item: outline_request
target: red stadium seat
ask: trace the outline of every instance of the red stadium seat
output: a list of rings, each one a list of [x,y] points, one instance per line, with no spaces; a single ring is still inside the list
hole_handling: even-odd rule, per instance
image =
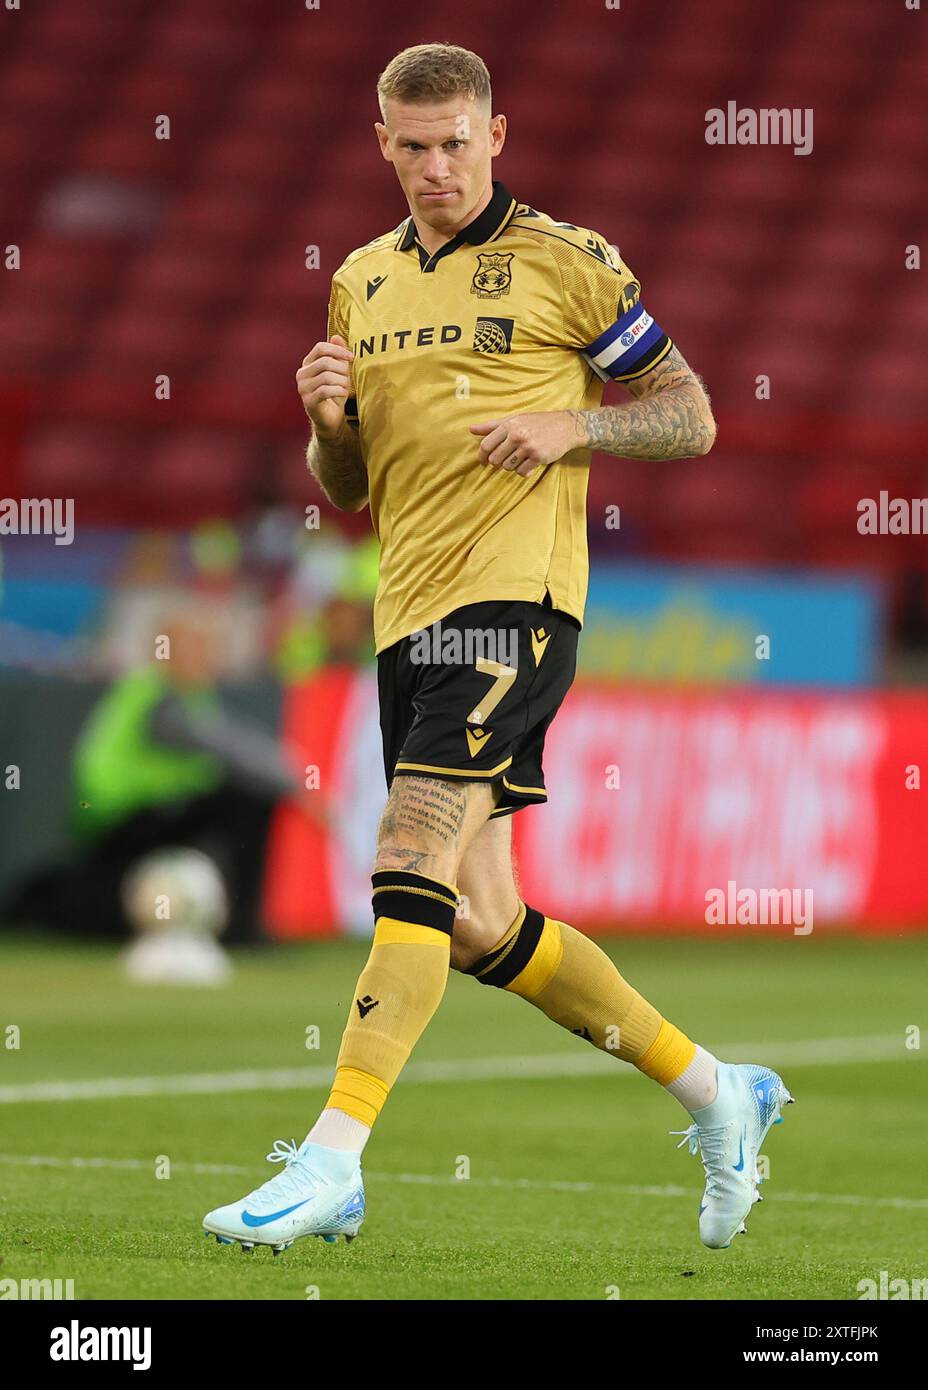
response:
[[[906,246],[918,240],[928,138],[920,110],[928,37],[916,20],[903,49],[884,6],[831,0],[771,10],[739,0],[714,0],[710,11],[676,0],[656,6],[595,7],[581,26],[568,6],[539,6],[514,45],[491,6],[466,9],[466,42],[492,62],[496,106],[510,117],[510,139],[495,172],[521,197],[557,218],[592,226],[615,242],[645,286],[645,300],[709,384],[722,430],[710,459],[667,468],[608,459],[591,482],[591,506],[613,493],[638,521],[637,544],[738,548],[739,522],[752,512],[774,513],[772,478],[787,486],[775,443],[782,428],[820,446],[801,462],[803,545],[823,555],[844,554],[826,516],[839,476],[828,455],[884,421],[905,434],[922,423],[928,301],[903,263]],[[115,426],[93,436],[99,477],[126,463],[115,419],[185,436],[175,454],[163,439],[150,466],[167,468],[182,508],[185,489],[214,502],[212,451],[202,431],[236,428],[289,438],[302,423],[291,383],[295,366],[324,329],[329,276],[351,250],[404,220],[406,203],[376,147],[374,80],[390,51],[421,39],[427,8],[362,7],[351,37],[324,12],[258,0],[100,0],[92,7],[37,4],[25,8],[0,70],[0,186],[7,240],[21,246],[22,270],[0,276],[0,370],[31,379],[86,431],[96,411]],[[785,148],[706,145],[706,110],[751,91],[771,105],[815,107],[815,153],[806,159]],[[152,415],[152,376],[168,370],[184,410]],[[758,552],[773,555],[789,544],[789,529],[770,522],[757,531]],[[237,483],[224,494],[231,510],[258,458],[248,447],[236,452]],[[773,381],[770,402],[755,400],[753,379],[762,372]],[[727,448],[728,434],[757,447],[757,462]],[[154,140],[154,119],[171,115],[171,140]],[[320,270],[305,269],[305,247],[320,247]],[[853,367],[836,370],[863,333]],[[130,512],[140,494],[128,486],[119,493]]]

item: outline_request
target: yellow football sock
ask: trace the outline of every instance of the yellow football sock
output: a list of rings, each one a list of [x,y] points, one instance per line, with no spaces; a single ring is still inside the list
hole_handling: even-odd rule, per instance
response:
[[[624,979],[610,959],[594,942],[564,922],[548,918],[522,902],[519,914],[496,947],[466,970],[482,983],[502,988],[528,1000],[559,1025],[635,1066],[664,1086],[680,1076],[695,1056],[695,1045],[669,1022]]]
[[[410,1054],[441,1001],[449,974],[451,937],[457,903],[456,888],[410,871],[379,871],[372,876],[375,929],[371,954],[360,976],[339,1051],[334,1082],[325,1108],[336,1108],[371,1127]]]

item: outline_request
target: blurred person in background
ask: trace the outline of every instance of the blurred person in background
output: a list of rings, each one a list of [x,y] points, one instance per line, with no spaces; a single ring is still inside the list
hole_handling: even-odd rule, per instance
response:
[[[308,677],[325,666],[374,666],[375,656],[372,629],[373,606],[379,575],[379,544],[373,536],[353,545],[316,538],[295,568],[289,588],[283,601],[275,647],[275,668],[281,679],[289,684]]]
[[[120,893],[126,873],[142,856],[163,847],[184,846],[200,850],[215,862],[225,882],[230,909],[225,940],[244,941],[260,937],[260,898],[266,837],[272,812],[281,797],[294,797],[311,818],[325,817],[318,791],[306,793],[298,768],[269,733],[255,723],[225,713],[215,688],[220,656],[216,637],[204,620],[181,613],[159,629],[170,635],[170,656],[129,672],[115,681],[96,705],[78,736],[72,767],[72,826],[76,850],[69,861],[38,872],[20,886],[3,910],[2,920],[48,925],[95,936],[118,937],[131,932]]]

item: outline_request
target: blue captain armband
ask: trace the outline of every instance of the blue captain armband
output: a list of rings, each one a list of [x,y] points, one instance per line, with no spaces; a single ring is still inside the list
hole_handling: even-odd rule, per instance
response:
[[[651,317],[642,304],[638,303],[622,315],[581,352],[598,376],[604,381],[627,381],[643,375],[654,367],[670,350],[672,342],[663,330]]]

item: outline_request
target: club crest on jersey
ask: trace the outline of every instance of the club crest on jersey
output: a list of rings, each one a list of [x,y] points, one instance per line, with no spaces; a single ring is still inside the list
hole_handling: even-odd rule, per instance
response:
[[[478,267],[473,276],[471,292],[479,297],[496,299],[509,292],[512,280],[511,262],[514,253],[478,253]]]
[[[514,321],[513,319],[479,316],[476,321],[473,346],[473,351],[489,354],[506,354],[510,353]]]

